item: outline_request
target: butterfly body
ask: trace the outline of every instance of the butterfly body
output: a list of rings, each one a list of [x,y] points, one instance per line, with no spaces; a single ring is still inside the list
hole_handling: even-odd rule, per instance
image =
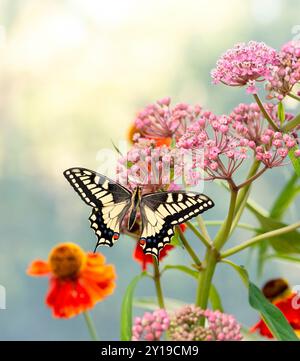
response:
[[[134,190],[131,197],[131,204],[129,210],[128,226],[128,230],[131,231],[135,223],[137,216],[138,208],[139,210],[142,195],[142,191],[140,187],[138,185]]]
[[[214,206],[213,201],[204,194],[180,191],[168,192],[158,192],[146,194],[142,194],[142,187],[136,187],[132,192],[118,183],[98,173],[88,169],[79,167],[67,169],[64,173],[65,177],[84,202],[92,208],[92,212],[89,218],[91,226],[97,237],[98,241],[95,249],[100,245],[112,246],[119,237],[120,233],[121,224],[126,214],[128,214],[128,229],[131,230],[135,223],[138,212],[140,212],[142,224],[140,240],[140,244],[143,249],[145,254],[151,254],[158,258],[160,250],[167,244],[170,243],[174,233],[174,227],[179,224],[183,223]]]

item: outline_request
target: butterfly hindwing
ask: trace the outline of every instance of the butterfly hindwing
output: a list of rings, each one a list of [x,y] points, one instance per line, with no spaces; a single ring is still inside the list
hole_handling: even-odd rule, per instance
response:
[[[120,225],[124,216],[128,210],[129,206],[128,202],[121,202],[123,203],[118,203],[112,206],[109,206],[98,209],[99,208],[93,208],[92,212],[89,218],[90,223],[91,227],[94,231],[97,237],[97,243],[96,248],[100,245],[112,246],[118,240],[120,233]]]
[[[141,202],[142,227],[141,242],[144,252],[158,257],[160,251],[166,244],[170,243],[174,233],[174,226],[183,223],[214,206],[214,204],[212,200],[203,194],[175,191],[177,192],[160,192],[149,194],[143,196]]]
[[[70,168],[64,172],[64,175],[74,189],[79,195],[84,202],[93,208],[92,212],[89,218],[91,225],[98,239],[97,246],[101,244],[111,246],[119,238],[120,228],[120,224],[130,205],[131,192],[117,183],[98,173],[84,168]]]

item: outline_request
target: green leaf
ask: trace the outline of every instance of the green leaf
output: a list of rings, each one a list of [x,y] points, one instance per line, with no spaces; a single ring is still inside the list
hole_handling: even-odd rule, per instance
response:
[[[153,311],[158,309],[159,308],[156,297],[141,297],[139,298],[134,298],[133,303],[134,306],[140,308]],[[186,304],[185,302],[176,299],[168,298],[164,298],[165,306],[166,310],[170,311],[174,311]]]
[[[143,277],[147,275],[146,272],[144,272],[134,278],[130,283],[127,288],[124,295],[121,307],[121,340],[124,341],[130,341],[132,337],[132,317],[133,299],[133,295],[136,287],[138,283]]]
[[[278,107],[278,117],[280,121],[280,123],[282,126],[285,121],[285,113],[284,106],[282,102],[279,102]]]
[[[212,283],[211,285],[209,295],[209,299],[213,310],[218,310],[222,312],[224,312],[224,311],[221,300],[220,296],[216,288]]]
[[[296,256],[294,256],[283,254],[275,253],[277,254],[268,255],[264,258],[267,259],[276,259],[290,261],[288,262],[300,263],[300,258]]]
[[[300,191],[300,187],[295,185],[297,184],[298,178],[297,174],[294,173],[292,176],[285,185],[284,187],[276,199],[274,203],[270,212],[270,217],[276,220],[281,220],[284,214],[297,195],[298,195]]]
[[[235,269],[235,270],[239,275],[243,283],[248,287],[249,279],[248,274],[246,270],[243,266],[239,266],[233,262],[227,259],[225,259],[221,262],[224,263],[229,264],[231,267]]]
[[[270,238],[269,242],[272,247],[276,252],[283,253],[300,253],[300,234],[297,230],[293,230],[293,231],[286,233]],[[284,222],[277,221],[271,218],[264,217],[260,217],[260,222],[262,226],[261,234],[266,232],[274,230],[287,226]]]
[[[197,271],[190,268],[186,266],[182,265],[167,265],[163,268],[162,272],[169,270],[178,270],[187,274],[195,278],[198,278],[198,274],[199,274]]]
[[[256,285],[249,281],[249,302],[252,307],[260,312],[261,315],[271,332],[278,340],[285,341],[299,341],[299,340],[292,328],[281,311],[274,305],[267,300],[261,291]]]
[[[259,242],[257,245],[258,250],[257,269],[257,273],[258,277],[261,277],[263,274],[264,266],[266,258],[266,255],[269,248],[269,246],[267,242]]]
[[[170,244],[176,247],[176,246],[180,246],[180,247],[184,248],[184,246],[181,240],[179,233],[175,227],[174,234],[174,235],[171,240]]]
[[[300,177],[300,158],[297,158],[294,153],[297,149],[298,151],[298,146],[296,145],[291,149],[290,149],[288,154],[295,171],[298,177]]]
[[[288,322],[282,312],[275,306],[267,300],[259,288],[249,280],[248,274],[244,267],[239,266],[228,260],[224,260],[224,262],[230,265],[237,271],[246,287],[248,288],[248,300],[251,307],[257,310],[260,314],[262,318],[275,338],[281,341],[299,341],[299,340],[290,324]]]

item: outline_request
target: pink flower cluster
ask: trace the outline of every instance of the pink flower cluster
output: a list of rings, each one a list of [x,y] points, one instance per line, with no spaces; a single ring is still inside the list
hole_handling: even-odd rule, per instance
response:
[[[257,89],[254,82],[265,80],[270,74],[270,67],[278,64],[278,56],[276,50],[261,42],[250,41],[248,44],[242,43],[236,44],[233,48],[226,51],[217,62],[216,68],[212,70],[211,74],[214,84],[220,83],[220,82],[230,86],[242,86],[247,85],[247,91],[250,93],[256,93]]]
[[[243,338],[240,331],[241,327],[232,315],[219,312],[221,311],[204,310],[193,305],[187,305],[175,312],[175,313],[171,318],[170,326],[168,332],[172,340],[177,341],[239,341]],[[200,326],[199,321],[203,316],[206,320],[206,326]]]
[[[168,336],[172,341],[239,341],[242,339],[241,326],[232,315],[219,312],[221,311],[204,310],[193,305],[186,305],[176,311],[170,318],[164,309],[157,310],[151,313],[147,312],[141,317],[135,317],[134,324],[132,330],[132,341],[139,341],[144,340],[149,341],[159,341],[167,330]],[[205,326],[201,326],[199,322],[202,317],[206,318]]]
[[[120,183],[132,189],[138,185],[143,185],[143,192],[148,192],[167,189],[171,184],[170,170],[174,162],[173,160],[175,156],[175,150],[172,150],[168,145],[157,146],[155,140],[146,138],[139,138],[134,144],[125,156],[118,159],[117,172],[117,178]]]
[[[143,340],[150,341],[156,341],[160,340],[165,331],[169,328],[170,321],[167,313],[164,309],[160,309],[153,312],[154,313],[147,312],[141,317],[135,317],[134,324],[132,330],[132,341],[139,341]]]
[[[281,101],[285,96],[291,92],[295,84],[300,81],[300,41],[291,41],[284,45],[279,53],[278,57],[279,61],[278,64],[272,66],[270,74],[268,77],[268,81],[266,85],[266,90],[269,92],[268,97],[269,99],[276,98]]]
[[[171,100],[168,96],[166,98],[159,100],[155,103],[147,106],[141,111],[139,112],[135,121],[135,126],[138,133],[143,137],[158,139],[161,138],[171,138],[181,136],[185,131],[188,125],[194,121],[198,116],[202,109],[199,105],[191,106],[185,103],[181,103],[177,104],[173,107],[170,106]],[[135,135],[135,139],[137,139],[138,135]]]
[[[189,127],[188,127],[184,135],[178,140],[177,147],[180,149],[188,149],[197,150],[203,153],[203,157],[197,157],[198,164],[194,164],[195,168],[203,169],[208,176],[206,179],[229,179],[242,163],[247,156],[247,148],[249,141],[245,138],[237,138],[231,135],[231,129],[230,118],[224,115],[222,116],[217,116],[210,112],[205,112]]]
[[[287,134],[283,134],[280,132],[276,132],[271,129],[267,129],[262,133],[261,140],[261,144],[255,148],[256,155],[256,159],[260,161],[264,164],[269,168],[275,167],[281,165],[283,160],[287,157],[288,153],[296,144],[296,140],[291,136]],[[295,157],[299,154],[298,149],[295,153]]]

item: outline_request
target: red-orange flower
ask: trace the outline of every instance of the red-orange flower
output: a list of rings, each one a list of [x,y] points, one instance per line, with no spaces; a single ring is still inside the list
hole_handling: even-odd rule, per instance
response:
[[[300,335],[300,308],[294,306],[293,301],[297,294],[291,291],[288,284],[285,280],[281,279],[275,279],[266,283],[266,284],[263,288],[263,292],[266,298],[268,298],[275,306],[279,308],[297,334]],[[269,338],[273,338],[272,334],[263,320],[262,319],[249,330],[252,332],[258,331],[261,335]]]
[[[86,253],[77,245],[72,243],[62,243],[57,246],[50,252],[48,261],[38,260],[33,261],[26,272],[32,276],[50,276],[50,288],[46,298],[46,304],[52,309],[54,317],[65,318],[69,318],[74,316],[93,307],[98,302],[102,300],[107,296],[114,292],[116,275],[113,265],[106,265],[104,256],[100,254]]]

